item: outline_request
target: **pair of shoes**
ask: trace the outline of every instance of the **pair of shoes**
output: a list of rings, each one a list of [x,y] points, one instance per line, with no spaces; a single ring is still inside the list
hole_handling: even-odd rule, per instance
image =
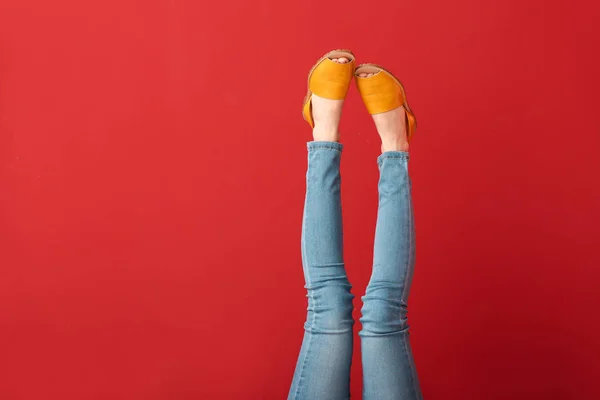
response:
[[[312,94],[325,98],[335,100],[341,100],[345,99],[351,81],[354,76],[358,90],[368,111],[371,115],[386,112],[403,106],[406,112],[407,139],[410,143],[416,127],[416,119],[407,102],[405,91],[403,85],[391,72],[376,64],[362,64],[355,68],[355,55],[349,50],[333,50],[321,57],[308,73],[308,91],[303,103],[303,117],[314,129],[314,124],[312,116]],[[338,63],[332,60],[344,57],[350,61],[346,63]],[[374,74],[367,77],[360,77],[363,73]]]

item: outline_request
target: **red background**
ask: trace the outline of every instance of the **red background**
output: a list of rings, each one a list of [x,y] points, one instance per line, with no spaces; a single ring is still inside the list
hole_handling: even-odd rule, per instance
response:
[[[414,353],[426,399],[600,399],[598,318],[600,162],[598,5],[594,2],[441,0],[357,2],[327,1],[159,1],[1,0],[0,17],[0,399],[285,399],[300,345],[306,306],[299,247],[308,129],[300,113],[307,71],[326,50],[339,47],[353,48],[360,62],[380,62],[402,78],[420,124],[411,154],[417,224],[418,260],[410,307]],[[362,295],[370,273],[376,204],[378,137],[353,87],[346,104],[342,130],[346,148],[343,161],[346,262],[356,296]],[[360,399],[361,381],[357,342],[352,377],[352,396]]]

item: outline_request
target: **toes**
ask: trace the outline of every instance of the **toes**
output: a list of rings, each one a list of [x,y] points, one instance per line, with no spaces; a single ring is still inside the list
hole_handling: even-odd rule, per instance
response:
[[[338,58],[331,58],[332,61],[338,63],[342,64],[350,62],[348,61],[350,60],[346,57],[340,57]]]
[[[362,78],[367,78],[371,77],[375,75],[375,73],[366,72],[362,72],[357,75]]]

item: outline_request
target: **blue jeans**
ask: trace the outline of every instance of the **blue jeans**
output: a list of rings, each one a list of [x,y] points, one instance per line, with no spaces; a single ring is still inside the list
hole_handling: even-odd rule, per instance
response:
[[[353,344],[353,310],[351,288],[344,268],[342,222],[340,195],[340,162],[342,145],[335,142],[308,142],[308,157],[307,186],[302,231],[302,258],[308,301],[308,310],[304,336],[289,395],[287,400],[338,400],[350,398],[350,374]],[[408,152],[385,152],[378,159],[380,174],[379,187],[379,204],[375,239],[373,272],[363,300],[360,337],[363,369],[363,400],[414,400],[422,397],[409,341],[409,327],[407,323],[407,301],[413,273],[415,251],[410,179],[408,173]]]

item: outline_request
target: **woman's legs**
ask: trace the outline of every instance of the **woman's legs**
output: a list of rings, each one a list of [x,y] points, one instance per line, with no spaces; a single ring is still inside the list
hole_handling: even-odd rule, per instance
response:
[[[315,123],[313,134],[315,141],[308,143],[308,168],[306,180],[307,184],[302,231],[302,258],[308,301],[308,310],[303,341],[288,398],[292,400],[340,400],[349,398],[350,369],[353,343],[352,296],[343,261],[342,219],[340,193],[340,162],[342,145],[337,142],[339,135],[337,128],[341,114],[342,101],[321,99],[313,95],[313,116]]]
[[[379,187],[379,204],[375,239],[373,272],[363,300],[362,316],[361,345],[363,369],[363,400],[414,400],[422,398],[409,341],[409,327],[407,323],[407,303],[413,272],[415,254],[414,227],[411,196],[411,183],[408,172],[408,145],[404,125],[404,110],[400,108],[386,113],[378,114],[373,116],[382,140],[382,154],[378,159],[380,174]]]

